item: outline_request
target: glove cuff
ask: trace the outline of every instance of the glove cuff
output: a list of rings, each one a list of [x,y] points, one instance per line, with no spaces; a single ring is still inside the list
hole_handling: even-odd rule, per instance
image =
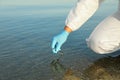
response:
[[[65,30],[62,32],[65,36],[68,36],[70,33]]]

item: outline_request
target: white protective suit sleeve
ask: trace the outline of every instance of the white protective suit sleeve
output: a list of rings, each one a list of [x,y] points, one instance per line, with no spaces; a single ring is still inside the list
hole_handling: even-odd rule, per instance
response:
[[[65,25],[69,27],[71,29],[73,30],[71,31],[74,31],[78,29],[92,16],[99,7],[100,3],[104,0],[99,1],[101,0],[78,0],[78,1],[74,8],[73,7],[71,11],[70,11],[65,23]]]

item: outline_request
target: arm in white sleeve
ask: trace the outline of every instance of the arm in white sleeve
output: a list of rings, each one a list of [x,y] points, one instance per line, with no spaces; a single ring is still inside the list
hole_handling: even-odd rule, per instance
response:
[[[92,16],[99,7],[99,5],[101,1],[99,0],[78,0],[77,4],[76,5],[70,12],[67,18],[65,23],[67,27],[68,26],[72,31],[74,31],[78,29]]]

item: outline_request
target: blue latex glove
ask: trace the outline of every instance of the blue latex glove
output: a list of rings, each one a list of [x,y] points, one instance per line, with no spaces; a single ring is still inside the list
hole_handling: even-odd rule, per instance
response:
[[[62,44],[66,42],[64,41],[66,41],[69,34],[68,32],[64,30],[63,32],[53,38],[52,45],[52,49],[53,53],[59,53],[57,52],[61,50],[61,46],[64,45]]]

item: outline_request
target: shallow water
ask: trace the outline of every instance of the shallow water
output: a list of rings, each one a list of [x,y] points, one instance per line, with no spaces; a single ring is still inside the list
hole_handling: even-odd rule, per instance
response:
[[[86,44],[85,40],[90,34],[96,25],[108,15],[106,14],[110,14],[114,12],[114,7],[109,10],[110,11],[105,11],[103,16],[102,9],[105,7],[103,7],[84,25],[83,25],[81,29],[77,31],[72,33],[69,37],[67,42],[63,46],[61,51],[65,54],[60,58],[60,62],[58,62],[57,67],[59,67],[60,63],[66,70],[60,73],[58,71],[57,73],[52,70],[51,66],[51,62],[59,57],[59,55],[53,54],[52,55],[51,46],[52,37],[62,31],[62,30],[64,26],[64,21],[70,8],[70,7],[65,8],[67,9],[60,8],[59,12],[57,12],[59,8],[52,9],[48,9],[34,10],[35,8],[32,8],[33,10],[30,14],[31,9],[30,11],[26,8],[22,11],[11,8],[14,10],[7,12],[6,14],[7,8],[4,11],[2,7],[1,9],[2,13],[0,13],[0,80],[63,80],[61,79],[67,80],[69,78],[75,78],[71,80],[79,80],[76,78],[83,78],[84,71],[89,71],[89,66],[91,66],[101,58],[101,59],[110,55],[102,55],[96,54],[89,49]],[[114,54],[119,54],[120,52],[119,51]],[[114,66],[110,66],[113,67],[112,70]],[[59,68],[61,70],[62,66],[61,68]],[[109,7],[105,8],[106,9]]]

